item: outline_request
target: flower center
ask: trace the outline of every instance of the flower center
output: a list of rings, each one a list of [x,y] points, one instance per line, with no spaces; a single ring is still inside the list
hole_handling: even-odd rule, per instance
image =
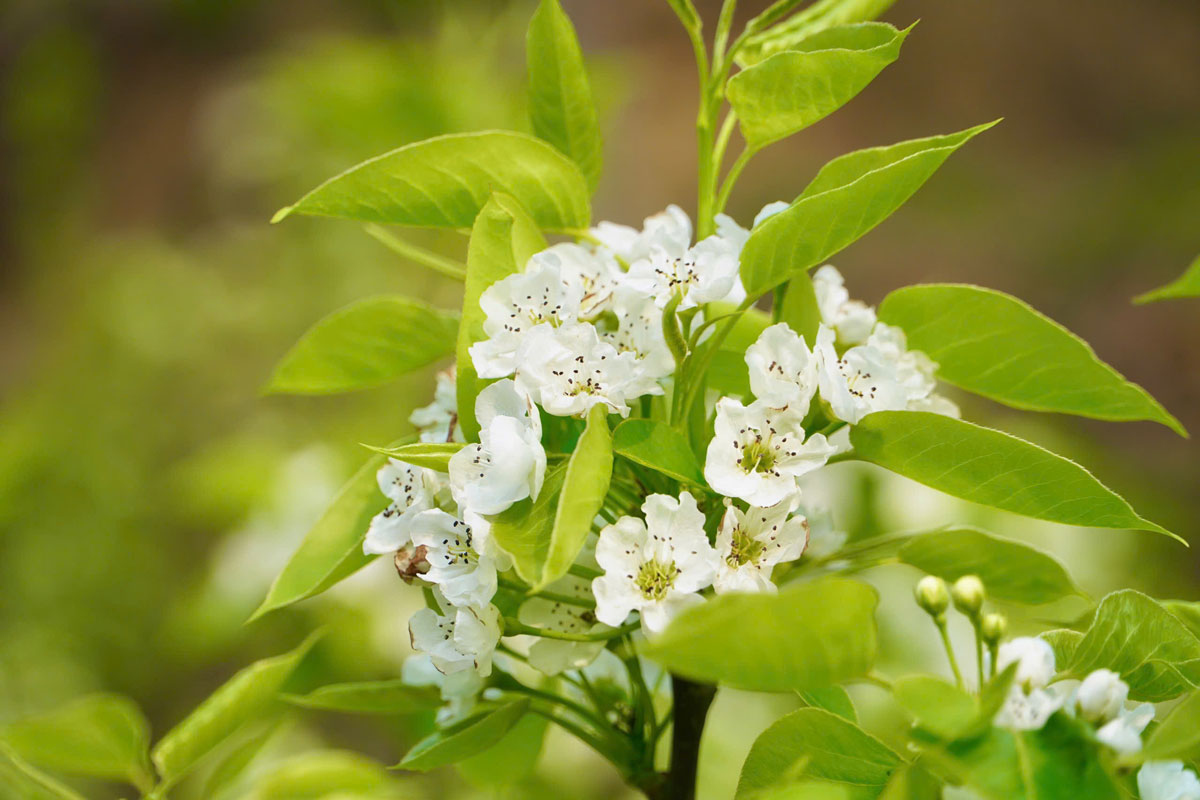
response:
[[[674,561],[665,564],[653,559],[643,563],[640,568],[636,580],[636,584],[645,598],[657,601],[663,600],[672,586],[679,572]]]
[[[746,473],[757,472],[769,472],[773,469],[776,457],[774,450],[770,447],[769,440],[764,441],[761,434],[756,433],[754,439],[743,446],[742,455],[739,461],[739,465]]]
[[[729,555],[725,559],[731,567],[739,567],[748,563],[756,563],[761,556],[765,548],[765,544],[750,536],[739,526],[733,531]]]

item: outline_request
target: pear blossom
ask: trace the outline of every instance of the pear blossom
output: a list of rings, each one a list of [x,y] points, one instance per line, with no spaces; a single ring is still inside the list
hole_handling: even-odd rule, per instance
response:
[[[996,662],[996,672],[1001,672],[1014,663],[1018,664],[1014,678],[1014,685],[1027,690],[1046,687],[1054,677],[1056,667],[1054,651],[1048,642],[1038,637],[1018,637],[1000,645],[997,651]]]
[[[448,704],[437,711],[437,722],[441,725],[448,725],[467,717],[475,707],[479,695],[483,688],[483,679],[475,670],[465,670],[446,675],[436,668],[428,654],[415,654],[405,659],[401,666],[401,680],[407,685],[420,687],[429,686],[439,688],[442,700]]]
[[[587,633],[606,630],[608,626],[598,622],[595,609],[589,607],[592,596],[589,582],[570,574],[547,586],[548,592],[577,599],[581,603],[573,604],[541,597],[530,597],[518,609],[518,620],[527,625],[570,633]],[[579,670],[591,664],[605,648],[605,641],[581,642],[545,638],[539,638],[529,647],[528,660],[531,666],[547,675],[555,675],[567,670]]]
[[[845,345],[864,344],[875,326],[877,317],[874,308],[850,298],[841,274],[833,265],[824,265],[813,274],[812,281],[822,322],[836,332],[837,340]]]
[[[541,442],[541,425],[536,410],[511,380],[503,380],[486,387],[477,397],[476,415],[481,427],[479,443],[467,445],[450,458],[448,471],[451,491],[460,511],[478,514],[497,514],[526,497],[535,499],[540,491],[546,468],[546,455]]]
[[[690,219],[682,209],[672,204],[663,211],[646,218],[641,231],[628,226],[607,222],[601,222],[589,232],[605,248],[629,264],[648,257],[652,249],[657,248],[670,253],[683,253],[691,243],[692,229]]]
[[[690,493],[682,492],[678,499],[660,493],[647,496],[642,508],[645,519],[624,516],[601,530],[595,557],[604,574],[593,581],[592,588],[596,598],[596,617],[602,624],[620,626],[631,611],[640,611],[643,628],[653,633],[661,632],[679,612],[704,601],[697,592],[711,584],[717,567],[717,557],[704,532],[704,517]]]
[[[497,571],[493,560],[478,552],[471,525],[440,509],[431,509],[416,515],[412,525],[412,544],[423,551],[422,556],[429,566],[419,577],[436,585],[447,602],[453,606],[483,606],[490,602],[497,590]]]
[[[1123,709],[1129,693],[1129,687],[1116,672],[1106,669],[1098,669],[1088,675],[1075,691],[1073,706],[1078,708],[1081,716],[1091,722],[1100,722],[1115,719]]]
[[[442,371],[437,374],[433,403],[416,409],[410,414],[409,421],[417,430],[421,442],[460,442],[464,441],[461,429],[458,425],[455,372],[451,369]]]
[[[802,416],[789,409],[773,409],[758,401],[746,406],[734,399],[726,397],[717,402],[714,436],[707,450],[704,474],[710,486],[719,493],[744,500],[752,505],[762,507],[773,506],[796,491],[796,478],[825,464],[834,451],[822,434],[815,434],[806,438],[801,424]]]
[[[1062,707],[1064,698],[1057,693],[1038,688],[1027,691],[1020,686],[1014,685],[1010,689],[1005,701],[994,719],[994,725],[1015,730],[1037,730],[1043,727],[1050,717]]]
[[[732,291],[738,274],[738,259],[715,238],[711,237],[682,252],[673,252],[657,247],[652,248],[648,256],[632,263],[626,277],[627,284],[653,296],[657,305],[663,309],[677,294],[681,298],[678,306],[681,310],[722,299]]]
[[[867,345],[876,349],[894,365],[895,378],[904,388],[907,395],[907,409],[912,410],[928,411],[954,417],[960,416],[957,405],[935,391],[937,384],[935,376],[938,365],[923,352],[907,349],[907,335],[898,327],[878,322],[867,341]]]
[[[629,411],[628,400],[647,394],[662,394],[662,388],[641,369],[637,356],[630,352],[619,353],[613,345],[601,340],[595,327],[585,323],[572,323],[556,328],[540,326],[525,337],[518,354],[520,365],[517,382],[549,413],[558,416],[584,416],[593,405],[606,404],[611,411],[627,415]]]
[[[499,610],[493,605],[478,607],[467,606],[453,607],[435,588],[434,593],[442,612],[429,608],[420,609],[409,620],[410,643],[417,652],[428,654],[434,666],[441,672],[448,675],[472,669],[481,677],[490,676],[494,651],[502,633]]]
[[[839,357],[835,349],[833,331],[823,324],[818,329],[814,348],[818,369],[818,381],[821,397],[829,403],[835,417],[851,424],[856,424],[869,413],[885,410],[904,410],[908,404],[908,392],[898,379],[895,361],[870,343],[852,347]]]
[[[804,553],[805,558],[821,559],[834,555],[844,546],[849,536],[847,531],[839,529],[835,526],[832,511],[826,506],[806,502],[796,509],[796,513],[804,516],[809,529],[808,543]]]
[[[655,303],[653,298],[622,284],[615,290],[610,308],[616,320],[616,329],[599,330],[600,338],[612,345],[620,353],[632,353],[638,360],[638,367],[645,378],[656,381],[668,376],[675,370],[675,361],[663,334],[663,311]]]
[[[1141,800],[1200,800],[1200,779],[1194,771],[1186,769],[1182,761],[1148,761],[1140,768],[1137,775],[1137,787]]]
[[[745,512],[729,502],[716,535],[716,549],[720,559],[713,585],[717,594],[737,591],[750,592],[771,592],[777,590],[771,579],[772,568],[777,564],[798,559],[804,551],[808,537],[808,526],[803,516],[789,516],[795,504],[790,498],[768,508],[751,507]]]
[[[579,299],[577,308],[564,310],[558,317],[566,319],[571,318],[590,319],[606,309],[623,275],[619,265],[611,252],[603,248],[597,250],[577,243],[561,243],[552,246],[532,256],[526,267],[526,272],[546,267],[556,272],[563,285],[562,297]]]
[[[1141,734],[1153,719],[1155,715],[1155,707],[1149,703],[1143,703],[1131,709],[1120,708],[1116,717],[1103,725],[1096,731],[1096,738],[1118,753],[1125,755],[1139,752],[1142,747]]]
[[[435,506],[437,495],[442,490],[444,479],[435,471],[411,465],[396,459],[390,459],[377,471],[377,482],[382,493],[390,499],[391,503],[372,519],[363,543],[364,554],[384,554],[393,553],[410,542],[412,522],[416,515]]]
[[[813,396],[817,389],[817,361],[806,345],[803,337],[798,335],[785,322],[767,327],[745,353],[745,361],[749,369],[750,386],[755,397],[771,408],[787,408],[802,416],[807,413]]]

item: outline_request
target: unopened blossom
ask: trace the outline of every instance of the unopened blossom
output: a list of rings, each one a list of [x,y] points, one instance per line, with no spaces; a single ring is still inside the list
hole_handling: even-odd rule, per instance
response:
[[[572,575],[567,575],[547,587],[548,592],[577,600],[576,604],[543,597],[530,597],[519,607],[518,618],[523,624],[565,633],[584,634],[607,629],[597,618],[595,609],[591,606],[592,596],[590,584],[585,580]],[[531,666],[547,675],[555,675],[567,670],[579,670],[591,664],[605,648],[605,641],[581,642],[547,638],[539,638],[529,647],[528,660]]]
[[[546,468],[546,455],[541,442],[540,420],[526,397],[519,392],[511,379],[495,383],[481,391],[477,399],[476,414],[481,426],[480,443],[468,445],[453,455],[448,463],[451,490],[461,512],[487,515],[500,513],[516,502],[530,497],[535,499],[540,491]]]
[[[839,357],[834,346],[833,331],[822,324],[818,330],[814,347],[818,368],[818,380],[821,397],[828,402],[836,418],[855,425],[868,414],[877,411],[906,409],[908,404],[908,390],[898,381],[895,362],[878,349],[868,344],[854,346]]]
[[[1129,693],[1129,687],[1116,672],[1106,669],[1098,669],[1089,674],[1081,683],[1074,693],[1074,704],[1078,709],[1082,717],[1092,722],[1101,722],[1114,719],[1122,712]]]
[[[1151,761],[1144,764],[1139,770],[1137,776],[1138,792],[1141,800],[1200,800],[1200,779],[1194,771],[1186,768],[1181,760]]]
[[[1100,727],[1096,732],[1096,738],[1120,754],[1126,755],[1138,752],[1142,747],[1141,734],[1156,715],[1153,704],[1143,703],[1132,709],[1127,709],[1122,706],[1115,717]]]
[[[745,361],[748,367],[751,390],[757,399],[772,408],[785,408],[802,416],[806,414],[817,388],[817,361],[801,336],[797,334],[785,323],[779,323],[765,329],[745,353]]]
[[[558,416],[585,416],[592,405],[603,404],[612,412],[628,415],[628,401],[646,394],[661,394],[663,390],[654,379],[645,374],[636,355],[630,352],[619,352],[611,343],[601,340],[595,327],[585,323],[573,323],[555,328],[543,326],[531,331],[522,343],[518,356],[519,363],[518,382],[547,413]]]
[[[415,547],[424,548],[424,558],[428,566],[419,576],[422,580],[435,584],[448,603],[453,606],[483,606],[490,602],[497,590],[497,571],[493,561],[478,551],[471,526],[464,521],[440,509],[431,509],[416,515],[412,525],[412,542]]]
[[[812,279],[818,307],[823,323],[835,331],[837,340],[844,345],[860,344],[866,342],[876,323],[876,314],[873,308],[855,300],[851,300],[844,284],[844,279],[838,270],[831,265],[824,265],[815,272]]]
[[[428,654],[434,666],[446,675],[473,669],[483,678],[491,674],[493,653],[501,635],[500,612],[493,604],[480,607],[463,606],[459,607],[450,606],[435,588],[435,594],[441,608],[441,613],[429,608],[420,609],[409,619],[410,643],[419,652]]]
[[[751,507],[744,512],[730,502],[716,534],[716,550],[719,557],[718,569],[712,584],[717,594],[730,592],[771,592],[777,590],[770,573],[775,565],[800,558],[807,544],[808,526],[803,516],[789,516],[794,506],[790,498],[768,508]]]
[[[1046,687],[1053,678],[1056,668],[1054,651],[1048,642],[1038,637],[1018,637],[1000,645],[997,652],[996,668],[997,672],[1002,672],[1014,663],[1018,664],[1014,678],[1014,685],[1028,690]]]
[[[563,285],[562,297],[571,299],[578,298],[578,307],[559,313],[560,318],[590,319],[607,308],[623,273],[611,252],[602,248],[598,250],[577,243],[561,243],[552,246],[532,256],[526,268],[526,272],[546,267],[556,272]]]
[[[372,519],[363,544],[364,554],[391,554],[411,541],[411,522],[417,514],[433,507],[444,480],[438,473],[428,469],[411,465],[396,459],[389,459],[377,473],[377,481],[380,489],[391,502],[386,508]]]
[[[714,437],[708,447],[704,471],[706,480],[714,490],[726,496],[738,498],[758,507],[773,506],[796,491],[796,478],[825,464],[834,451],[822,434],[815,434],[807,438],[801,424],[802,416],[788,409],[773,409],[758,401],[746,406],[734,399],[726,397],[717,402]]]
[[[458,425],[455,372],[451,369],[440,371],[437,376],[433,403],[416,409],[410,414],[409,421],[418,431],[420,442],[463,442],[462,430]]]
[[[596,560],[605,573],[593,581],[592,588],[596,598],[596,618],[605,625],[620,626],[632,610],[640,612],[644,629],[654,633],[662,631],[678,613],[703,601],[698,592],[710,584],[715,574],[717,558],[704,532],[704,517],[690,493],[683,492],[678,499],[660,493],[647,496],[642,508],[645,519],[624,516],[602,530],[596,549]]]
[[[638,367],[645,378],[656,381],[671,375],[676,365],[663,332],[663,310],[658,307],[652,297],[624,285],[617,288],[613,296],[610,310],[616,323],[615,328],[599,330],[600,338],[612,345],[620,353],[632,353],[638,360]]]

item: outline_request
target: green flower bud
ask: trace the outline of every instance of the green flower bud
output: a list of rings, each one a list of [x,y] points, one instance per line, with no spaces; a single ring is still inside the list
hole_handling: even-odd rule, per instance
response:
[[[934,617],[941,617],[947,609],[950,601],[949,594],[945,581],[935,576],[926,576],[917,583],[914,591],[916,602],[921,608]]]
[[[976,618],[979,614],[982,608],[986,594],[984,584],[978,576],[972,575],[965,575],[953,583],[952,594],[955,606],[960,612],[969,617]]]
[[[981,623],[981,633],[984,640],[989,646],[995,646],[1005,635],[1007,631],[1007,619],[1003,614],[997,613],[990,613],[983,616]]]

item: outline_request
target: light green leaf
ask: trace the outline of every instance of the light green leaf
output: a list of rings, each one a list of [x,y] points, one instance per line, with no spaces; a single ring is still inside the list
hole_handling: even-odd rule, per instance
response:
[[[973,137],[993,126],[993,122],[948,135],[908,141],[890,146],[857,151],[837,158],[825,165],[796,201],[787,209],[767,219],[752,231],[741,255],[741,279],[750,297],[755,297],[821,263],[859,238],[888,217],[914,194],[951,154]]]
[[[910,29],[900,31],[884,23],[869,22],[830,28],[801,40],[793,49],[778,53],[740,72],[728,81],[726,93],[749,147],[758,149],[800,131],[838,109],[865,88],[884,68],[898,57],[900,48]]]
[[[1177,537],[1156,524],[1137,515],[1126,501],[1103,485],[1086,470],[1071,461],[1009,434],[933,413],[906,411],[873,412],[851,429],[851,442],[856,456],[950,495],[1019,514],[1069,525],[1153,531]]]
[[[878,595],[869,585],[846,579],[824,578],[784,589],[777,594],[725,594],[683,613],[647,646],[647,654],[668,669],[690,678],[755,691],[777,692],[827,687],[868,672],[876,654],[874,613]]]
[[[318,750],[301,753],[286,759],[273,767],[255,783],[248,800],[319,800],[337,792],[360,793],[374,798],[401,797],[398,782],[391,777],[383,766],[369,758],[354,752],[339,750]]]
[[[371,450],[391,458],[399,460],[411,465],[441,472],[448,472],[448,465],[451,457],[464,447],[465,443],[455,442],[416,442],[390,447],[382,447],[366,446]]]
[[[417,743],[396,767],[401,769],[425,771],[461,761],[482,752],[496,744],[513,728],[529,708],[530,701],[526,698],[469,718],[449,728],[434,733]]]
[[[1099,359],[1087,343],[1017,298],[997,291],[969,285],[933,284],[906,287],[890,293],[879,307],[879,319],[905,330],[910,348],[923,351],[939,364],[938,377],[943,381],[1010,406],[1028,410],[1056,412],[1114,421],[1152,420],[1187,435],[1180,423],[1141,387],[1129,381]]]
[[[532,583],[533,591],[539,591],[566,574],[578,555],[592,528],[592,523],[602,506],[608,491],[613,469],[613,439],[607,420],[608,408],[602,403],[592,407],[588,414],[586,427],[569,459],[555,513],[552,531],[544,561],[541,565],[538,580]]]
[[[754,23],[755,33],[747,39],[735,54],[735,60],[742,67],[753,65],[776,53],[795,48],[807,38],[827,28],[874,20],[887,10],[896,0],[818,0],[782,23],[769,27],[803,2],[803,0],[777,0]]]
[[[1200,686],[1200,640],[1177,618],[1148,596],[1132,590],[1122,590],[1106,596],[1099,605],[1091,626],[1077,645],[1070,663],[1057,665],[1073,677],[1082,678],[1095,669],[1106,668],[1118,673],[1130,687],[1130,699],[1157,702],[1169,699]]]
[[[779,319],[786,323],[794,331],[805,339],[806,344],[811,348],[814,343],[821,318],[813,283],[809,275],[802,273],[788,282]]]
[[[515,568],[521,579],[532,586],[540,582],[549,554],[559,499],[566,478],[567,464],[562,464],[548,469],[536,502],[526,499],[516,503],[503,512],[490,518],[492,525],[490,533],[500,547],[513,556]]]
[[[1200,602],[1190,602],[1173,600],[1160,601],[1161,605],[1182,621],[1196,636],[1200,639]]]
[[[1073,661],[1075,651],[1084,635],[1082,632],[1068,629],[1057,629],[1044,632],[1038,635],[1050,645],[1055,654],[1056,664],[1062,669]]]
[[[1164,300],[1194,297],[1200,296],[1200,256],[1198,256],[1178,279],[1164,286],[1141,295],[1134,299],[1135,304],[1142,304]]]
[[[475,416],[475,400],[485,382],[478,377],[468,350],[471,345],[486,338],[483,327],[486,316],[480,305],[480,297],[489,286],[510,275],[521,271],[532,255],[546,248],[547,243],[537,225],[514,198],[501,194],[494,194],[480,212],[473,225],[467,256],[467,268],[461,317],[456,348],[456,392],[458,421],[467,441],[477,441],[479,429]]]
[[[575,161],[593,191],[601,172],[602,146],[597,112],[578,40],[572,23],[557,0],[542,0],[531,21],[527,38],[527,59],[529,78],[531,120],[535,133]]]
[[[456,315],[401,296],[378,296],[356,302],[329,315],[309,329],[278,364],[266,388],[269,393],[298,394],[327,394],[351,391],[379,386],[452,354],[458,323]]]
[[[372,517],[384,508],[387,500],[380,494],[376,480],[376,473],[386,460],[383,455],[375,455],[370,458],[346,483],[291,557],[282,571],[273,582],[264,601],[251,617],[251,621],[267,613],[320,593],[362,568],[375,557],[363,554],[362,542]]]
[[[1159,760],[1182,759],[1194,760],[1200,752],[1200,691],[1194,691],[1171,711],[1169,715],[1159,722],[1147,740],[1144,748],[1138,756],[1143,760]]]
[[[26,761],[14,750],[0,739],[0,786],[8,790],[14,800],[82,800],[86,799],[74,790],[42,772]]]
[[[835,714],[853,723],[857,723],[857,714],[851,698],[846,690],[841,685],[807,690],[798,692],[799,697],[808,706],[820,708]]]
[[[852,797],[875,797],[882,790],[891,773],[904,762],[896,753],[853,723],[822,709],[804,708],[784,716],[764,731],[754,743],[744,763],[735,796],[738,800],[751,797],[757,792],[794,777],[794,772],[801,772],[804,777],[853,785],[856,790]]]
[[[398,679],[392,680],[335,684],[323,686],[304,695],[285,695],[283,699],[292,704],[312,709],[371,714],[411,714],[438,709],[442,704],[440,693],[436,688],[411,686]]]
[[[902,677],[894,682],[893,694],[898,704],[912,716],[922,728],[943,739],[954,739],[974,724],[980,712],[976,699],[955,686],[935,677],[923,675]]]
[[[575,164],[549,144],[528,135],[505,130],[444,135],[410,144],[369,160],[325,182],[292,205],[280,210],[272,221],[277,222],[293,214],[320,215],[399,225],[468,228],[493,192],[503,192],[517,199],[543,229],[561,230],[587,228],[590,214],[587,183]]]
[[[457,763],[456,768],[472,784],[483,788],[508,786],[529,776],[535,768],[541,754],[549,721],[544,717],[527,713],[499,742],[480,753]]]
[[[631,461],[659,472],[679,481],[699,486],[704,486],[703,472],[685,436],[665,423],[646,419],[629,419],[620,423],[613,432],[613,448],[615,453]]]
[[[893,773],[878,800],[943,800],[942,783],[918,764],[914,763],[902,767]]]
[[[857,787],[850,787],[846,785],[826,782],[803,780],[798,782],[777,785],[760,792],[753,794],[751,800],[854,800],[862,795]]]
[[[1062,565],[1052,557],[1028,545],[995,536],[970,527],[956,526],[912,537],[904,542],[898,551],[900,560],[930,574],[952,581],[969,574],[978,575],[983,581],[990,596],[1005,600],[1033,604],[1047,603],[1071,595],[1082,594]]]
[[[213,751],[215,764],[205,781],[201,797],[208,798],[219,798],[238,789],[237,782],[246,772],[249,767],[262,752],[280,726],[282,717],[278,715],[273,718],[269,717],[257,722],[248,723],[234,736],[229,738],[217,749]]]
[[[148,760],[149,726],[138,706],[126,697],[110,694],[93,694],[72,701],[51,711],[17,720],[0,729],[0,736],[21,758],[48,769],[77,774],[124,780],[142,788],[153,782],[153,773]]]
[[[320,634],[311,636],[291,652],[258,661],[241,670],[201,703],[183,720],[162,737],[152,751],[153,760],[165,782],[171,784],[186,775],[198,761],[233,734],[245,723],[261,716],[272,704],[285,682],[316,641]]]

